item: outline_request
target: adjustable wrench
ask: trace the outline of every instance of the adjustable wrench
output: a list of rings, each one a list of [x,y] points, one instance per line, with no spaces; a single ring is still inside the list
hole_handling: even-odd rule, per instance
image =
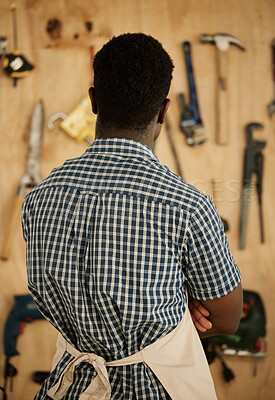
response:
[[[186,40],[183,44],[183,50],[184,52],[187,70],[190,98],[190,104],[186,106],[185,101],[184,94],[181,93],[179,96],[179,100],[181,111],[181,116],[180,127],[183,132],[186,136],[186,140],[188,145],[192,146],[196,146],[204,143],[206,139],[195,140],[195,134],[201,134],[205,132],[200,115],[198,103],[197,98],[195,82],[191,58],[191,43]]]

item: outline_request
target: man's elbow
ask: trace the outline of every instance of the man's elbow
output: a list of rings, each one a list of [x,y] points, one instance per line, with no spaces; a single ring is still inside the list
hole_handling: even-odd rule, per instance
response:
[[[231,300],[225,309],[226,309],[223,320],[222,319],[221,324],[220,328],[221,328],[223,332],[221,333],[226,334],[235,334],[238,329],[242,313],[243,307],[243,296],[241,286],[236,290],[239,292],[238,295],[231,299]]]
[[[209,319],[213,325],[213,334],[221,335],[225,334],[227,335],[234,334],[238,329],[242,313],[243,307],[243,293],[241,283],[233,292],[232,292],[222,298],[205,302],[204,305],[210,313]]]
[[[240,318],[236,319],[238,320],[232,321],[226,321],[226,323],[222,325],[221,326],[216,328],[217,330],[221,332],[221,334],[228,335],[235,334],[238,329],[240,321]]]
[[[213,330],[212,335],[230,335],[236,333],[237,329],[238,329],[241,316],[240,316],[239,312],[236,312],[236,314],[227,315],[227,318],[218,318],[212,315],[209,319],[211,320],[213,328],[211,329]]]

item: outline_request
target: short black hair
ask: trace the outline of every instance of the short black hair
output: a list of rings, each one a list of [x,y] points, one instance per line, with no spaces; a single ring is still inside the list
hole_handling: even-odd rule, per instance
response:
[[[158,112],[169,91],[174,65],[170,57],[159,42],[151,36],[140,33],[127,33],[113,38],[103,46],[95,56],[93,64],[94,70],[94,83],[96,100],[98,105],[99,113],[99,117],[101,124],[118,128],[139,131],[145,130]]]

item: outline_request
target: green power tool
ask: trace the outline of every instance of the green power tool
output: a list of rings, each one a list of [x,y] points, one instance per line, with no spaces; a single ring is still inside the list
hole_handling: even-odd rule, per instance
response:
[[[245,350],[254,353],[262,350],[260,339],[265,337],[266,333],[266,320],[264,307],[261,299],[258,293],[251,291],[244,291],[243,304],[243,313],[237,332],[231,335],[223,335],[214,337],[215,343],[225,349],[227,348],[236,350]]]
[[[266,335],[266,317],[263,303],[259,294],[253,291],[243,290],[243,313],[237,332],[231,335],[221,335],[205,339],[201,339],[209,365],[217,356],[222,363],[224,376],[226,381],[234,380],[234,374],[226,365],[222,356],[226,355],[235,356],[242,356],[254,358],[255,362],[254,375],[256,375],[256,366],[259,359],[267,356],[268,354],[264,352],[264,339]]]

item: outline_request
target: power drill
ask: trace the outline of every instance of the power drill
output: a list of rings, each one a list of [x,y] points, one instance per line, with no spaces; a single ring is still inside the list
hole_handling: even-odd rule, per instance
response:
[[[16,342],[19,335],[23,333],[24,328],[26,324],[31,322],[34,320],[43,319],[44,317],[37,308],[31,296],[32,295],[18,295],[14,296],[15,302],[14,306],[9,315],[6,322],[4,332],[4,351],[6,358],[4,373],[4,391],[6,391],[7,382],[8,378],[12,378],[17,374],[17,370],[10,362],[10,358],[20,353],[16,349]],[[11,380],[11,391],[12,389],[12,379]]]

